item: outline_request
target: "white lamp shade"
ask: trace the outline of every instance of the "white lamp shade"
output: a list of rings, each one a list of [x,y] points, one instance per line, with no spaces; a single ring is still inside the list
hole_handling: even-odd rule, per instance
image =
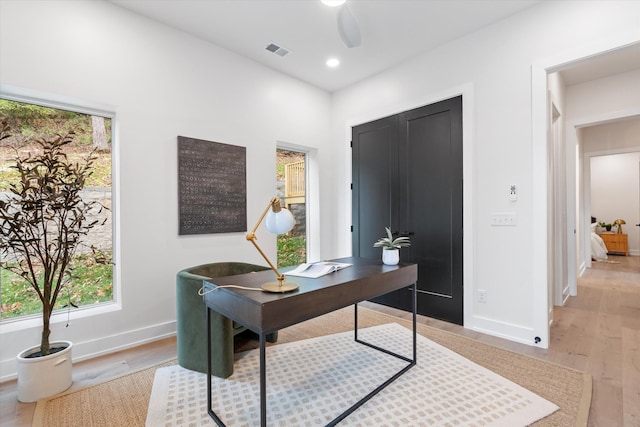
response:
[[[268,231],[273,234],[280,234],[285,233],[293,229],[296,223],[295,219],[292,214],[288,209],[282,209],[276,213],[270,209],[266,216],[265,221],[265,226]]]

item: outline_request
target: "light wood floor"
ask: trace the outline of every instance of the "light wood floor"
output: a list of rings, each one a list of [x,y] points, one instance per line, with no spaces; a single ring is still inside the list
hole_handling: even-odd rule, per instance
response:
[[[552,327],[550,348],[545,350],[504,340],[465,329],[459,326],[420,316],[418,322],[456,333],[494,345],[590,373],[593,378],[593,395],[589,419],[589,427],[640,427],[640,257],[611,256],[610,260],[620,263],[596,263],[578,282],[578,297],[570,298],[565,307],[556,307]],[[170,338],[132,349],[74,364],[73,372],[74,380],[73,389],[101,382],[111,377],[135,370],[176,357],[175,338]],[[0,383],[0,425],[4,427],[15,426],[30,426],[36,404],[17,403],[16,382]],[[409,313],[366,302],[368,307],[410,319]]]

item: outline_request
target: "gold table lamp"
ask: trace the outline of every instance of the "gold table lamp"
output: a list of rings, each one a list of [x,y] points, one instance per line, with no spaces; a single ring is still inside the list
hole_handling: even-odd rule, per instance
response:
[[[293,291],[299,288],[299,284],[294,282],[288,282],[283,274],[281,274],[258,245],[256,241],[257,239],[255,233],[266,216],[265,227],[271,234],[282,234],[291,230],[295,225],[295,220],[291,212],[287,209],[281,207],[280,200],[274,196],[270,201],[252,231],[246,235],[246,239],[251,242],[266,261],[276,275],[278,281],[268,282],[262,285],[263,290],[269,292],[277,292],[281,293]]]
[[[618,226],[617,232],[618,234],[622,234],[622,224],[626,224],[626,222],[622,219],[616,219],[614,222],[614,224]]]

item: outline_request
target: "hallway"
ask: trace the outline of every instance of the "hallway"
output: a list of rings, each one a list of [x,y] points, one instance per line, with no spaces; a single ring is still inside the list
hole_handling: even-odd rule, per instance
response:
[[[578,281],[578,295],[569,299],[564,307],[556,307],[554,311],[554,322],[551,329],[551,341],[547,356],[548,360],[589,373],[593,376],[593,394],[589,422],[589,426],[611,426],[640,427],[640,257],[609,256],[608,262],[595,262]]]

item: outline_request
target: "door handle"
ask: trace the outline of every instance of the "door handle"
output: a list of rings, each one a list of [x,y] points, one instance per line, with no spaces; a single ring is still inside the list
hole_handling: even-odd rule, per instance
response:
[[[406,231],[403,231],[399,232],[392,232],[392,236],[407,237],[411,236],[415,234],[414,232]]]

